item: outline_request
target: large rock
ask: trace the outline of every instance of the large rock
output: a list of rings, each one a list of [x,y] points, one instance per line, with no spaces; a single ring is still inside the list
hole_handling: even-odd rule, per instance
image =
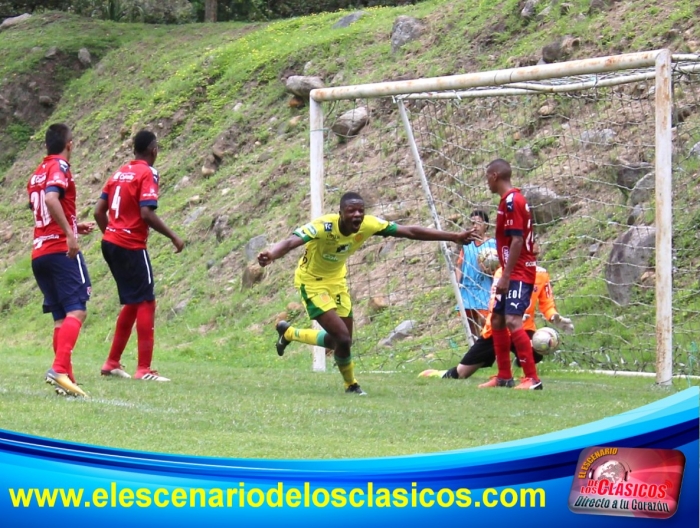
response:
[[[88,49],[86,48],[81,48],[78,53],[78,58],[82,65],[88,68],[91,64],[91,56]]]
[[[569,36],[566,36],[543,47],[542,52],[542,59],[544,63],[552,63],[567,59],[571,55],[574,50],[580,46],[580,39]]]
[[[420,37],[425,32],[426,26],[419,20],[412,17],[402,15],[397,17],[394,22],[391,33],[391,45],[392,53],[394,53],[404,45]]]
[[[18,16],[5,19],[0,26],[0,31],[15,26],[28,19],[33,15],[26,13]]]
[[[694,144],[689,153],[692,156],[694,156],[700,159],[700,142],[699,142],[695,144]]]
[[[533,17],[536,13],[536,7],[540,0],[527,0],[523,8],[520,13],[521,17],[528,19]]]
[[[629,205],[634,206],[646,202],[650,200],[655,190],[655,173],[651,172],[642,177],[635,185],[630,193],[629,200]]]
[[[631,191],[640,180],[651,171],[653,170],[652,164],[644,162],[638,163],[623,163],[618,167],[616,173],[616,182],[623,192]]]
[[[256,260],[259,252],[267,247],[268,243],[266,235],[259,235],[249,240],[244,249],[246,260],[248,262]]]
[[[249,289],[255,284],[261,281],[264,273],[264,270],[256,263],[251,263],[244,269],[241,281],[241,289],[244,290]]]
[[[191,225],[198,220],[201,216],[206,210],[206,206],[201,206],[196,208],[191,212],[187,216],[183,222],[183,225],[187,226]],[[199,203],[199,200],[194,200],[189,203],[194,204]],[[192,197],[191,200],[196,197]]]
[[[368,123],[369,117],[369,113],[366,107],[361,106],[347,112],[339,116],[331,128],[335,134],[343,138],[356,136],[363,127]]]
[[[381,346],[392,347],[395,341],[402,340],[409,336],[415,328],[417,324],[417,322],[413,320],[405,320],[392,330],[388,336],[380,341],[379,343]]]
[[[590,0],[589,8],[588,10],[588,14],[591,15],[597,12],[603,11],[608,8],[608,0]]]
[[[342,18],[331,27],[335,29],[347,27],[355,22],[367,13],[363,11],[358,11],[347,15]]]
[[[569,206],[569,199],[559,196],[556,192],[546,187],[540,186],[523,186],[521,190],[530,207],[532,217],[535,225],[548,225],[562,218],[568,214]]]
[[[308,98],[310,93],[313,89],[324,88],[325,86],[321,78],[316,76],[301,76],[295,75],[287,78],[285,85],[287,90],[293,94],[301,97]]]
[[[608,292],[612,300],[620,306],[626,306],[630,302],[632,290],[635,284],[648,267],[651,259],[654,254],[656,229],[651,226],[636,226],[631,228],[616,239],[612,248],[605,271],[605,276]]]
[[[381,296],[374,296],[370,298],[368,305],[369,308],[372,313],[377,313],[387,309],[390,305],[388,301],[385,297]]]
[[[632,226],[642,222],[641,221],[643,218],[644,213],[644,209],[641,204],[636,204],[631,209],[627,219],[627,225]]]
[[[587,147],[606,146],[612,143],[617,134],[611,129],[594,130],[587,130],[582,132],[579,139],[583,146]]]
[[[537,165],[537,156],[531,147],[524,147],[517,150],[514,155],[515,168],[527,171],[534,169]]]
[[[219,215],[215,217],[212,227],[215,234],[217,241],[221,242],[228,235],[229,229],[229,215]]]

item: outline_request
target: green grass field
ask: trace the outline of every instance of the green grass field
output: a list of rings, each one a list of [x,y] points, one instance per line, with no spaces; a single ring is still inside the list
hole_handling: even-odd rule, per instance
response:
[[[397,373],[357,373],[368,398],[344,394],[339,374],[330,368],[327,374],[310,372],[310,353],[301,345],[283,358],[277,357],[271,342],[269,351],[247,358],[248,368],[231,359],[243,350],[224,350],[196,360],[160,349],[156,351],[155,362],[163,374],[173,378],[171,383],[152,383],[100,377],[99,369],[109,344],[86,335],[74,356],[75,376],[91,397],[90,401],[56,396],[41,376],[50,364],[51,352],[24,345],[3,346],[0,361],[0,428],[69,441],[137,450],[209,456],[255,458],[334,458],[377,457],[443,451],[492,444],[556,431],[611,416],[657,400],[689,386],[685,380],[667,388],[655,387],[650,379],[614,377],[564,373],[543,367],[544,392],[526,392],[476,389],[492,372],[488,368],[467,382],[416,378],[425,364],[416,366],[416,370]],[[124,358],[128,371],[134,371],[133,351]]]

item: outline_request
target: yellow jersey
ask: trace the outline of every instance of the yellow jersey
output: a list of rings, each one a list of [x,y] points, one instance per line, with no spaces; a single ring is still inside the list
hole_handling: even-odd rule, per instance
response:
[[[372,235],[391,236],[395,234],[398,226],[396,224],[371,215],[365,215],[364,219],[358,232],[346,236],[341,233],[339,227],[340,215],[336,213],[322,216],[296,229],[293,233],[305,242],[305,251],[299,260],[295,275],[295,285],[313,283],[317,281],[343,282],[347,272],[346,261]]]

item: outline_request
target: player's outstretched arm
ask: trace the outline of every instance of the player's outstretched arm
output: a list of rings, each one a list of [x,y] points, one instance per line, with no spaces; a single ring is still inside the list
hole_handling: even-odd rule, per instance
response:
[[[94,209],[93,216],[98,227],[103,234],[105,233],[108,223],[108,204],[106,200],[102,198],[99,198],[96,204]]]
[[[184,247],[185,242],[181,239],[160,219],[152,208],[148,206],[140,207],[141,217],[146,223],[150,227],[159,233],[169,238],[175,247],[176,248],[175,253],[181,252]]]
[[[295,235],[293,235],[273,245],[270,249],[260,252],[258,256],[258,262],[261,267],[264,267],[287,254],[291,250],[304,244],[303,239]]]
[[[432,228],[428,228],[416,225],[402,226],[397,225],[397,229],[393,235],[395,237],[426,241],[445,241],[465,244],[473,240],[474,235],[472,230],[466,230],[458,233],[444,231]]]

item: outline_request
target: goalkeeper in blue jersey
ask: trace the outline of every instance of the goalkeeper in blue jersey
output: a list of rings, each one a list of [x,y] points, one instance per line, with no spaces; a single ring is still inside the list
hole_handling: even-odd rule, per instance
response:
[[[292,249],[305,245],[305,250],[298,263],[295,274],[295,285],[299,290],[309,317],[318,322],[322,330],[295,328],[285,321],[280,321],[276,327],[279,336],[276,344],[277,352],[281,356],[291,341],[297,341],[334,350],[334,359],[343,377],[346,393],[366,395],[355,378],[351,350],[353,326],[352,305],[346,282],[346,261],[369,237],[377,235],[428,241],[445,241],[464,244],[472,240],[474,235],[471,230],[455,233],[418,226],[401,226],[374,216],[365,215],[365,202],[359,194],[349,191],[341,197],[339,213],[322,216],[295,230],[292,235],[258,254],[258,263],[263,267],[284,256]]]

